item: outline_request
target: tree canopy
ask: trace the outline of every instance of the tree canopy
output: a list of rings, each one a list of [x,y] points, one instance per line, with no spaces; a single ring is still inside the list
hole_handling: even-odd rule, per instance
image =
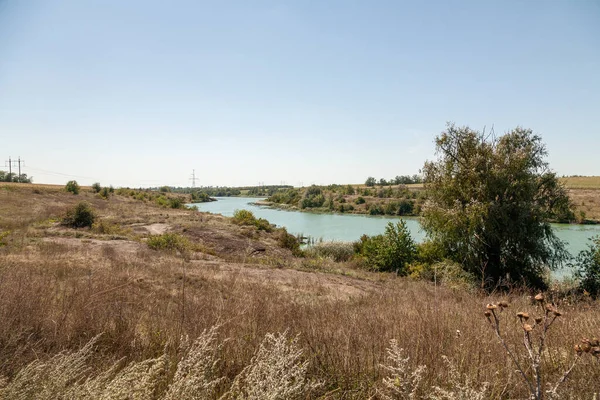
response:
[[[517,283],[540,288],[546,286],[543,277],[547,268],[554,269],[568,257],[564,245],[554,234],[549,221],[563,221],[573,219],[572,207],[566,192],[546,162],[547,151],[539,136],[533,134],[531,130],[519,127],[499,137],[452,124],[448,124],[446,131],[436,138],[437,160],[425,163],[423,171],[428,200],[423,211],[423,226],[430,239],[441,248],[446,257],[460,263],[469,272],[479,276],[486,285]]]
[[[8,173],[4,171],[0,171],[0,182],[7,182],[28,183],[32,183],[32,177],[28,177],[27,174],[23,173],[19,175],[15,173]]]

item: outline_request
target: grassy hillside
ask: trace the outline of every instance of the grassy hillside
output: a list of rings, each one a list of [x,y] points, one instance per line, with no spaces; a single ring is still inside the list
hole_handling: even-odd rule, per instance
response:
[[[217,398],[229,391],[229,398],[265,398],[275,387],[290,389],[279,398],[326,399],[400,398],[391,396],[406,382],[418,398],[457,399],[469,389],[481,393],[481,398],[527,398],[527,389],[483,314],[489,302],[508,301],[511,307],[501,314],[501,333],[529,375],[522,327],[514,313],[520,311],[541,314],[529,293],[518,291],[507,294],[483,294],[470,286],[446,280],[440,270],[435,283],[364,271],[351,262],[338,262],[315,255],[297,258],[284,244],[282,231],[235,223],[232,219],[187,210],[162,207],[154,200],[134,192],[111,195],[107,201],[86,190],[76,197],[59,188],[35,185],[0,185],[0,360],[0,388],[0,398],[17,398],[15,393],[25,393],[22,398],[54,398],[79,386],[85,377],[96,378],[83,388],[97,394],[111,390],[124,396],[135,389],[146,398],[184,398],[185,387],[203,398]],[[600,365],[590,353],[578,357],[572,348],[584,337],[600,336],[600,302],[555,290],[546,295],[564,314],[552,324],[542,359],[544,383],[558,381],[574,361],[579,360],[561,388],[561,398],[591,399],[594,392],[600,392]],[[75,229],[59,224],[68,209],[81,200],[89,202],[99,217],[93,227]],[[76,351],[92,340],[93,346],[71,357],[61,351]],[[112,372],[99,376],[119,359]],[[286,333],[283,340],[268,333]],[[195,348],[188,339],[201,338]],[[37,368],[23,369],[29,363],[35,361]]]

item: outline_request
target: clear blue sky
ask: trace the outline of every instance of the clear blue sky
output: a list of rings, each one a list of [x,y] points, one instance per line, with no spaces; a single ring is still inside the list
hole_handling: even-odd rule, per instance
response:
[[[600,2],[596,0],[494,1],[333,1],[272,1],[0,0],[0,167],[9,156],[25,159],[25,172],[41,183],[63,183],[73,177],[85,185],[97,181],[118,186],[190,185],[189,177],[195,168],[199,185],[255,185],[259,182],[296,184],[358,183],[370,176],[390,178],[396,175],[417,173],[425,160],[434,158],[434,137],[444,129],[447,120],[479,129],[493,125],[498,133],[519,125],[534,129],[548,145],[550,166],[560,174],[600,175]]]

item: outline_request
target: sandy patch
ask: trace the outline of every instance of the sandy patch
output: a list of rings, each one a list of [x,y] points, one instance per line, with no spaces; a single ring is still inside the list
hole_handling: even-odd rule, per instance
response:
[[[79,247],[91,249],[97,249],[99,250],[103,247],[110,247],[120,254],[135,254],[140,250],[147,247],[143,244],[135,241],[119,240],[113,240],[107,241],[103,240],[60,237],[48,237],[41,240],[44,242],[55,243],[72,247]]]

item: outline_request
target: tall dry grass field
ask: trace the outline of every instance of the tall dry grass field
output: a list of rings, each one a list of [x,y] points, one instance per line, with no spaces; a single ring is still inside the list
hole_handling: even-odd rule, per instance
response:
[[[217,398],[229,392],[228,398],[260,398],[259,369],[247,367],[269,357],[259,352],[269,334],[286,332],[288,345],[295,336],[298,352],[285,352],[306,367],[306,380],[316,384],[303,387],[296,398],[333,399],[384,398],[389,395],[383,380],[389,376],[389,346],[392,338],[408,360],[403,367],[409,372],[425,365],[415,398],[452,398],[431,390],[435,386],[459,398],[459,388],[488,386],[482,398],[505,399],[527,398],[527,392],[507,354],[496,339],[483,314],[487,303],[504,300],[510,303],[504,327],[507,342],[524,364],[523,332],[515,313],[521,311],[534,312],[535,304],[526,292],[487,296],[474,290],[450,288],[388,275],[353,270],[348,264],[329,262],[328,267],[310,269],[313,264],[277,247],[275,233],[258,232],[230,223],[227,219],[184,210],[169,210],[118,195],[104,201],[86,192],[78,197],[62,192],[33,193],[38,188],[20,188],[0,193],[0,231],[11,231],[0,251],[0,374],[10,383],[32,360],[44,361],[65,350],[76,351],[96,337],[85,375],[93,378],[123,357],[121,366],[176,353],[186,336],[193,339],[214,328],[215,353],[220,360],[212,373],[217,378],[208,398]],[[547,352],[543,356],[543,371],[548,382],[558,380],[576,355],[572,348],[583,337],[600,336],[600,305],[597,301],[547,294],[564,314],[550,330]],[[101,219],[112,225],[118,234],[99,233],[95,228],[76,230],[59,226],[53,221],[80,197],[92,202]],[[600,363],[592,357],[583,357],[563,386],[566,398],[589,399],[600,390]],[[187,251],[152,251],[144,241],[158,230],[180,234],[199,246]],[[175,365],[158,371],[149,367],[141,370],[143,376],[163,376],[153,390],[150,398],[168,398],[168,390],[175,385]],[[248,387],[239,393],[233,388],[251,380],[254,393]],[[276,335],[269,342],[275,347]]]

